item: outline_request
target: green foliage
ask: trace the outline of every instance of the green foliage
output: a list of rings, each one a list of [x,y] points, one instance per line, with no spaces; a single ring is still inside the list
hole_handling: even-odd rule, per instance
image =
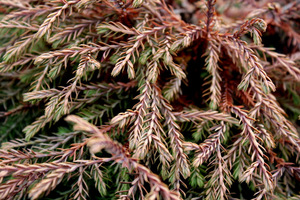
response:
[[[300,69],[299,1],[231,1],[200,0],[196,2],[189,1],[119,0],[112,1],[102,0],[26,0],[0,0],[0,141],[0,199],[118,199],[122,200],[135,199],[198,199],[218,200],[239,198],[268,199],[299,199],[300,153],[299,127],[300,103]],[[251,195],[245,196],[246,190]]]

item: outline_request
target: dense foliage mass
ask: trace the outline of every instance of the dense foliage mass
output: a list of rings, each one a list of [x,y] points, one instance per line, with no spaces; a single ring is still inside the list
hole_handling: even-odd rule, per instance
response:
[[[197,0],[0,0],[0,124],[0,199],[138,199],[162,199],[166,200],[187,199],[300,199],[299,134],[300,96],[300,1],[282,0],[275,1]]]

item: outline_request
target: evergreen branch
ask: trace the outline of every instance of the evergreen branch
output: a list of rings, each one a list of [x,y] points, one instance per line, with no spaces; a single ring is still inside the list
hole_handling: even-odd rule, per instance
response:
[[[227,114],[223,113],[219,113],[216,111],[199,111],[195,109],[190,109],[192,110],[187,110],[183,112],[174,112],[174,114],[178,121],[184,122],[185,121],[201,121],[205,119],[208,120],[215,120],[222,121],[234,124],[236,124],[239,122],[234,118],[232,117]]]
[[[24,152],[11,149],[12,150],[0,150],[0,158],[2,159],[4,159],[0,161],[1,166],[2,165],[6,165],[6,164],[18,162],[24,160],[30,160],[34,158],[36,158],[53,157],[64,154],[62,153],[64,152],[52,152],[46,153],[34,152],[33,150],[29,150]]]
[[[5,199],[12,200],[19,196],[20,197],[25,194],[26,189],[34,183],[34,181],[42,176],[42,173],[31,173],[27,175],[19,175],[14,177],[14,179],[9,180],[5,183],[0,185],[0,194],[1,198]]]
[[[170,47],[170,51],[173,52],[177,52],[191,45],[193,41],[197,40],[198,39],[203,37],[204,33],[203,29],[197,26],[193,25],[193,26],[186,27],[188,30],[186,32],[182,33],[177,37],[178,39],[172,43],[172,44]]]
[[[176,164],[175,165],[171,171],[171,176],[169,176],[173,179],[172,181],[174,184],[175,188],[179,193],[180,189],[180,183],[181,179],[180,176],[182,176],[186,178],[190,176],[190,169],[188,160],[187,156],[184,151],[183,144],[183,135],[179,132],[180,128],[178,124],[175,122],[176,118],[172,111],[172,107],[171,106],[166,99],[163,98],[159,91],[157,87],[155,88],[157,92],[156,96],[160,97],[160,101],[162,106],[163,114],[166,121],[166,123],[168,127],[168,136],[169,136],[171,140],[171,144],[173,155],[175,159]]]
[[[66,173],[68,173],[72,172],[72,170],[58,169],[56,169],[46,176],[45,179],[44,179],[33,187],[29,192],[29,197],[32,199],[37,199],[43,192],[48,191],[48,193],[52,190],[59,184]],[[75,167],[74,171],[76,169]]]
[[[253,38],[255,44],[257,45],[261,45],[261,32],[259,31],[266,31],[267,25],[265,21],[259,18],[252,18],[254,19],[248,20],[243,24],[241,26],[234,34],[233,37],[237,38],[241,38],[240,37],[248,32],[250,32]]]
[[[260,100],[251,111],[250,116],[255,117],[259,117],[262,113],[264,116],[275,128],[276,133],[281,137],[287,138],[296,149],[296,151],[300,151],[300,144],[296,129],[292,123],[287,120],[285,116],[287,114],[279,107],[275,97],[271,94],[266,95],[261,92],[262,89],[258,86],[252,88],[253,91],[256,97],[256,98]]]
[[[100,169],[99,170],[100,164],[96,164],[94,165],[93,165],[91,174],[93,174],[93,178],[95,182],[95,186],[101,195],[103,195],[107,194],[107,190],[106,185],[103,180],[103,175]]]
[[[221,138],[224,137],[223,135],[226,129],[226,128],[224,124],[213,128],[211,129],[216,131],[216,132],[212,134],[202,143],[199,146],[197,145],[187,143],[186,150],[191,150],[193,149],[197,151],[197,152],[194,159],[193,164],[196,167],[198,167],[203,164],[203,162],[207,161],[208,159],[211,155],[216,149],[217,147],[218,149],[220,144],[221,146]]]
[[[38,17],[48,13],[56,10],[56,8],[51,6],[41,5],[40,6],[36,6],[28,9],[23,9],[11,12],[3,18],[3,21],[15,20],[19,20],[22,19],[25,21],[29,20],[33,20]]]
[[[205,186],[206,190],[205,194],[207,194],[206,199],[217,199],[224,200],[228,198],[227,194],[229,191],[229,189],[232,184],[232,177],[231,173],[226,164],[227,164],[224,160],[221,154],[221,149],[222,147],[219,143],[216,148],[216,157],[212,163],[210,163],[215,165],[215,167],[211,172],[209,175],[210,179],[209,180]]]
[[[12,46],[8,48],[4,56],[4,59],[5,63],[12,63],[17,61],[24,53],[28,51],[28,49],[32,48],[34,35],[30,35],[22,37],[18,42],[17,42]]]
[[[182,81],[180,78],[176,77],[172,79],[165,85],[165,86],[163,90],[163,96],[169,101],[171,101],[177,99],[178,97],[181,93],[181,88],[180,88]]]
[[[48,194],[52,197],[59,194],[58,198],[87,199],[97,189],[95,198],[112,199],[177,199],[186,198],[219,199],[238,198],[273,199],[297,199],[299,192],[297,186],[300,175],[298,154],[300,147],[297,119],[300,114],[299,65],[299,0],[273,2],[267,0],[263,2],[251,0],[243,1],[199,1],[195,5],[185,0],[179,1],[135,0],[131,1],[115,0],[48,0],[44,1],[30,0],[0,0],[0,121],[1,143],[0,156],[0,199],[37,199]],[[70,116],[66,119],[74,122],[76,131],[71,131],[61,118],[71,113],[81,117]],[[248,183],[235,186],[238,181]],[[251,191],[248,196],[243,196],[245,191]],[[38,132],[40,137],[33,138]]]
[[[51,43],[56,43],[56,45],[59,45],[66,42],[71,42],[69,41],[74,40],[79,37],[83,34],[84,30],[88,28],[91,30],[94,24],[94,26],[96,26],[102,21],[100,20],[83,20],[82,23],[78,24],[74,26],[69,27],[65,27],[63,31],[56,34],[50,37],[48,41]]]
[[[73,192],[76,192],[73,197],[75,199],[82,200],[80,199],[86,200],[86,196],[90,196],[88,194],[88,186],[84,179],[83,175],[84,171],[83,167],[80,167],[79,170],[79,174],[78,181],[73,186],[73,188],[76,187],[78,188]]]
[[[137,98],[139,98],[140,102],[133,107],[135,108],[137,113],[136,120],[134,123],[134,128],[133,128],[131,133],[130,134],[129,143],[129,147],[132,149],[134,149],[138,143],[141,137],[143,129],[144,118],[146,115],[146,113],[150,103],[150,99],[151,89],[150,84],[147,80],[141,88],[140,87],[141,93]]]
[[[25,23],[27,22],[23,22],[12,20],[8,21],[1,21],[0,24],[0,28],[5,29],[3,28],[15,29],[13,28],[20,29],[24,29],[32,31],[37,31],[38,29],[37,25],[31,24]]]
[[[268,65],[267,67],[269,68],[272,67],[276,68],[278,66],[284,67],[295,79],[298,83],[300,80],[300,70],[298,67],[297,69],[296,63],[285,56],[285,55],[275,52],[273,48],[268,48],[259,46],[255,46],[252,48],[255,48],[273,58],[276,60],[278,61],[269,67]]]
[[[209,96],[210,102],[210,108],[214,110],[218,107],[220,102],[221,96],[221,88],[220,84],[221,80],[220,74],[217,71],[221,69],[218,66],[219,57],[218,55],[219,51],[218,49],[213,42],[210,42],[208,47],[207,50],[206,66],[207,70],[211,75],[212,77],[211,84],[208,94],[204,94],[206,95],[210,94],[210,98]]]
[[[241,181],[245,181],[249,183],[251,179],[251,177],[256,169],[259,168],[259,173],[263,176],[261,180],[264,187],[264,188],[260,190],[272,191],[274,187],[274,185],[271,174],[268,170],[269,166],[265,163],[264,158],[265,156],[263,152],[264,148],[257,142],[258,136],[257,137],[256,133],[260,132],[252,126],[252,119],[248,116],[246,112],[237,107],[232,107],[231,109],[233,113],[235,113],[240,118],[242,123],[243,123],[243,130],[241,134],[241,135],[245,137],[249,143],[249,151],[252,149],[253,153],[251,157],[252,162],[256,157],[256,161],[252,163],[250,167],[246,170],[241,178]]]
[[[50,93],[50,96],[52,96],[46,106],[44,115],[40,117],[34,122],[23,129],[26,134],[25,140],[29,140],[48,123],[53,121],[56,122],[63,116],[73,111],[74,109],[83,105],[87,102],[94,102],[102,96],[109,93],[109,92],[123,88],[129,88],[134,86],[135,82],[127,83],[129,84],[124,84],[120,83],[116,85],[108,84],[110,85],[100,85],[102,84],[95,85],[91,85],[76,87],[76,82],[71,85],[65,88],[57,94],[52,97],[53,89]],[[99,90],[103,89],[103,91],[98,93],[97,95],[82,99],[76,99],[77,101],[69,102],[68,99],[72,92],[78,90],[76,89],[83,90],[95,90],[93,89]],[[45,91],[41,92],[35,90],[34,92],[26,94],[26,100],[31,100],[30,96],[37,98],[41,97],[44,98],[49,98],[49,91]],[[44,94],[40,96],[36,96],[35,93],[39,94],[44,93]],[[58,91],[53,91],[56,92]]]
[[[34,36],[35,39],[39,39],[45,35],[47,35],[47,38],[49,38],[51,31],[52,26],[53,24],[57,19],[59,17],[63,14],[64,11],[72,5],[77,3],[80,0],[76,0],[74,1],[65,1],[65,3],[63,6],[59,7],[57,11],[50,13],[39,28],[39,29],[35,35]]]
[[[212,28],[213,17],[215,16],[215,12],[214,14],[215,10],[214,5],[216,4],[216,0],[207,0],[207,9],[206,18],[207,16],[206,25],[206,32],[208,35],[211,30]]]
[[[261,84],[263,87],[265,93],[269,93],[271,89],[271,91],[275,91],[275,86],[264,70],[262,66],[258,61],[259,60],[257,56],[256,56],[251,48],[246,45],[246,43],[233,37],[231,37],[227,35],[219,35],[220,37],[224,39],[224,41],[223,41],[219,39],[217,40],[225,46],[231,51],[235,54],[231,57],[235,57],[239,60],[243,67],[247,72],[244,76],[242,80],[242,81],[238,87],[240,89],[246,90],[251,82],[254,78],[254,74],[262,79],[262,83]]]
[[[151,98],[150,103],[149,107],[147,107],[148,112],[145,117],[145,120],[143,124],[143,131],[138,141],[137,142],[137,146],[134,153],[134,157],[141,159],[145,158],[151,148],[151,144],[153,141],[153,146],[157,149],[160,154],[160,160],[163,165],[165,168],[169,168],[169,163],[172,159],[172,157],[168,150],[166,146],[166,143],[163,138],[161,134],[165,133],[164,132],[160,123],[160,120],[162,117],[159,111],[160,103],[158,98],[157,98],[159,94],[155,87],[155,85],[153,85],[151,89],[152,95],[151,93],[152,99]]]
[[[113,156],[112,159],[119,163],[122,163],[124,167],[128,168],[129,171],[136,170],[141,176],[144,180],[148,180],[150,184],[151,191],[148,195],[149,197],[158,198],[159,192],[162,196],[162,198],[167,199],[174,200],[179,198],[175,193],[171,192],[165,184],[161,182],[158,176],[152,173],[149,169],[138,163],[135,159],[131,158],[123,147],[118,143],[110,139],[109,136],[102,132],[96,127],[92,125],[78,117],[70,115],[65,120],[75,123],[74,128],[76,130],[80,130],[88,132],[93,133],[95,136],[89,140],[88,145],[90,148],[91,153],[96,153],[104,149]]]

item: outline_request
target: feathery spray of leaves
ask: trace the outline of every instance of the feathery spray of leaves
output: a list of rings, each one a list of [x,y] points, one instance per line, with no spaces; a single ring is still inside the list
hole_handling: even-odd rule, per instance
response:
[[[243,197],[245,191],[251,190],[254,195],[245,198],[266,199],[299,198],[299,188],[289,187],[299,184],[299,159],[300,143],[297,122],[299,113],[300,62],[299,49],[299,1],[246,1],[242,2],[203,0],[193,3],[186,1],[177,2],[150,0],[121,1],[75,0],[52,0],[38,1],[0,0],[0,105],[0,120],[5,125],[0,128],[2,142],[0,152],[0,199],[42,198],[50,194],[59,195],[65,199],[112,198],[127,199],[190,199],[194,198],[213,199],[231,199]],[[63,119],[67,116],[66,120],[75,124],[73,131]],[[238,182],[245,182],[240,189],[231,186]],[[278,34],[284,38],[273,41]]]

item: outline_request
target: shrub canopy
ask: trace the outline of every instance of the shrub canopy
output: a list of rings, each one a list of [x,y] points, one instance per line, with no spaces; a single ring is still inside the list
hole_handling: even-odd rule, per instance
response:
[[[47,199],[205,199],[299,199],[299,179],[300,175],[299,160],[300,142],[299,138],[300,92],[300,34],[300,1],[254,1],[170,0],[0,0],[0,90],[1,114],[0,137],[2,142],[0,153],[0,199],[42,198]]]

